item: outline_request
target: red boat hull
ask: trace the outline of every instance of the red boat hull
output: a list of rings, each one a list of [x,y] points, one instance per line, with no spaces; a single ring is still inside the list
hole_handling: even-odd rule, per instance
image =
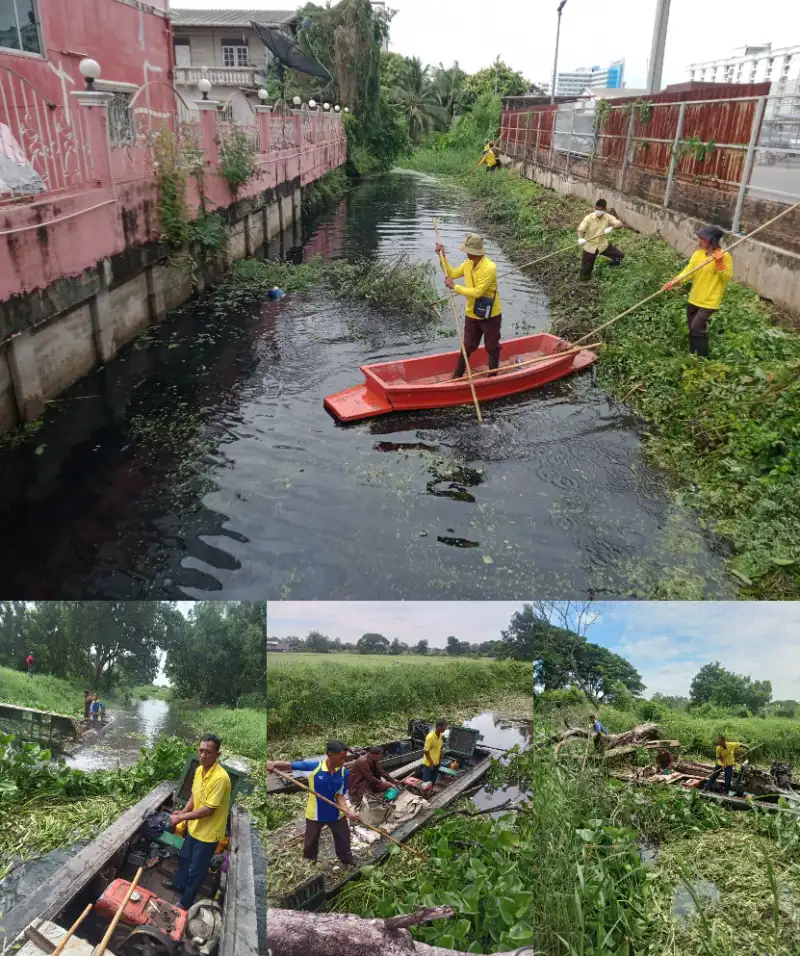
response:
[[[467,377],[455,381],[451,380],[460,352],[452,351],[434,355],[362,366],[365,382],[325,398],[324,407],[340,421],[349,422],[397,411],[428,409],[472,404],[472,394]],[[589,366],[597,359],[589,349],[565,354],[554,351],[559,346],[569,346],[568,342],[546,333],[504,341],[501,348],[501,368],[515,368],[492,377],[478,374],[488,370],[488,356],[484,348],[479,349],[470,357],[477,397],[481,403],[531,390],[565,377]],[[517,359],[522,367],[516,370]],[[522,364],[540,359],[533,364]]]

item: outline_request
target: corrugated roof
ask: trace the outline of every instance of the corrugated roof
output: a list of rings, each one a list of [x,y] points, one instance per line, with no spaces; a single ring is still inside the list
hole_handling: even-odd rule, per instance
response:
[[[169,16],[174,26],[185,27],[219,27],[228,28],[249,26],[252,20],[272,26],[281,25],[293,19],[297,14],[297,10],[193,10],[171,8]]]

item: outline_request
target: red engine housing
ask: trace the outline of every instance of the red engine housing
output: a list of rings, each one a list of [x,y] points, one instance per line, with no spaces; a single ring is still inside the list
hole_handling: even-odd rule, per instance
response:
[[[176,942],[180,942],[183,936],[187,920],[187,913],[159,898],[156,894],[137,886],[125,908],[120,921],[128,925],[141,926],[148,925],[160,929]],[[95,906],[95,912],[102,917],[111,920],[117,912],[131,885],[129,881],[117,879],[109,885]]]

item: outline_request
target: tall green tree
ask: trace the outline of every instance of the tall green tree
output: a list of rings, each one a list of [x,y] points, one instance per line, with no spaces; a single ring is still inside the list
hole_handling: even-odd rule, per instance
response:
[[[718,661],[703,666],[693,679],[690,688],[690,698],[692,705],[710,704],[727,708],[741,706],[746,707],[754,713],[759,713],[770,701],[772,697],[771,681],[754,681],[748,676],[738,675],[725,669]]]
[[[498,58],[491,66],[466,77],[463,83],[457,103],[457,112],[464,113],[471,109],[480,96],[487,94],[501,97],[512,95],[522,95],[530,88],[531,84],[520,72],[513,70]]]
[[[423,66],[419,58],[412,58],[406,62],[406,68],[401,75],[399,84],[388,92],[390,103],[400,109],[407,123],[411,141],[416,144],[433,130],[446,128],[449,117],[431,81],[429,68]]]
[[[452,66],[447,68],[441,63],[433,71],[433,88],[439,98],[442,105],[447,112],[448,118],[452,121],[456,106],[462,91],[467,75],[459,66],[457,60]]]
[[[391,643],[383,635],[375,633],[365,633],[358,641],[356,647],[357,651],[362,654],[371,654],[386,653]]]

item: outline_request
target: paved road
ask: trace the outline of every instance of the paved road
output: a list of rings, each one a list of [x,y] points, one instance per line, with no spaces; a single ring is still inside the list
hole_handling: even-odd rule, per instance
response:
[[[784,164],[780,165],[755,165],[752,174],[749,195],[760,198],[791,202],[800,200],[800,162],[794,162],[793,165]],[[778,190],[790,196],[778,196],[765,191],[765,189]],[[793,196],[793,201],[788,197]]]

